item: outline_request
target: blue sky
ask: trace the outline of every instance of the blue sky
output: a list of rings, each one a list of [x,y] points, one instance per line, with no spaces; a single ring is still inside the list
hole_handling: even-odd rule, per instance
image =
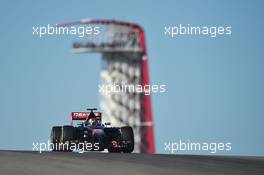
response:
[[[62,23],[87,18],[113,19],[124,20],[138,23],[143,26],[146,32],[151,83],[167,84],[167,92],[163,94],[156,94],[152,95],[157,152],[164,153],[164,142],[183,140],[189,140],[199,142],[232,142],[232,151],[219,154],[246,155],[264,155],[264,141],[263,122],[264,110],[263,27],[264,5],[262,1],[211,1],[207,0],[195,1],[124,1],[79,1],[57,2],[49,0],[45,1],[10,1],[2,2],[0,9],[1,28],[0,57],[0,114],[1,118],[0,137],[0,149],[32,149],[32,142],[41,141],[47,141],[52,125],[61,125],[69,123],[69,112],[81,110],[88,106],[97,106],[99,101],[97,85],[99,81],[100,55],[94,54],[75,55],[70,52],[71,41],[64,37],[47,37],[39,38],[32,35],[32,26]],[[164,26],[171,26],[180,24],[186,25],[227,26],[232,26],[232,35],[214,38],[194,36],[182,37],[172,39],[164,36]],[[201,154],[199,151],[193,154]],[[189,154],[194,152],[183,152]]]

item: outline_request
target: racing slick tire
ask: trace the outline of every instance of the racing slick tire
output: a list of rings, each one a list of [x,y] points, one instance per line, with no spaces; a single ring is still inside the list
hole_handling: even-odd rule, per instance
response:
[[[106,143],[104,143],[108,146],[106,146],[109,153],[117,153],[121,152],[120,147],[119,149],[118,144],[121,139],[121,135],[120,128],[105,128],[104,131],[106,138]]]
[[[120,153],[120,149],[112,147],[109,147],[108,150],[109,153]]]
[[[52,129],[50,139],[51,143],[53,143],[53,146],[51,147],[52,151],[58,151],[59,149],[58,147],[61,139],[62,129],[62,127],[60,126],[56,126],[52,127]]]
[[[134,148],[134,135],[132,127],[127,126],[125,127],[121,127],[121,130],[122,140],[126,145],[123,149],[122,151],[125,153],[129,153],[133,152]]]
[[[67,126],[63,126],[62,129],[62,134],[61,139],[63,143],[63,146],[62,151],[74,151],[70,149],[71,147],[71,143],[73,143],[75,139],[75,128],[72,126],[71,126],[65,125]]]

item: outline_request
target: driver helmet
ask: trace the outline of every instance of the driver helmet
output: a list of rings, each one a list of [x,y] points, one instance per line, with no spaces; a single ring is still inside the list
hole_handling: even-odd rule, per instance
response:
[[[89,123],[94,126],[96,125],[96,119],[95,118],[91,118],[90,120],[89,118]]]

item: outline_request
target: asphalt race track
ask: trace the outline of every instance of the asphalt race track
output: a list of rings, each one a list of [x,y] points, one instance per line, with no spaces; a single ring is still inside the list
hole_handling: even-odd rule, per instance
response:
[[[264,175],[264,158],[250,157],[235,157],[213,156],[201,156],[179,155],[158,155],[136,154],[123,154],[85,153],[82,154],[78,153],[49,152],[41,153],[36,152],[4,151],[0,151],[0,174],[3,175],[50,175],[54,174],[63,175],[97,175],[101,174],[116,175],[149,175],[147,174],[155,175],[159,174],[164,175],[168,174],[177,175],[222,175],[230,174],[231,175]]]

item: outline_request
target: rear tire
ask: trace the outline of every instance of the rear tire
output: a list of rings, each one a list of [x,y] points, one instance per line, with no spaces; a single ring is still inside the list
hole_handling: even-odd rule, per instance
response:
[[[62,128],[61,126],[54,126],[53,128],[52,126],[51,137],[50,136],[51,143],[53,143],[52,151],[59,151],[59,147],[58,149],[60,141],[61,140]]]
[[[115,142],[117,143],[121,141],[121,133],[119,128],[106,128],[104,129],[105,137],[105,144],[107,148],[109,153],[118,153],[122,151],[118,146],[117,144],[116,146],[112,143]]]
[[[112,148],[108,148],[108,152],[111,153],[119,153],[121,151],[117,148],[116,148],[110,147]]]
[[[62,129],[62,135],[61,139],[63,143],[63,151],[74,151],[70,149],[71,147],[71,143],[73,143],[75,139],[75,128],[72,126],[63,126]]]
[[[134,148],[134,135],[132,127],[127,126],[125,127],[121,127],[122,141],[126,143],[127,146],[123,148],[123,152],[125,153],[129,153],[133,152]]]

